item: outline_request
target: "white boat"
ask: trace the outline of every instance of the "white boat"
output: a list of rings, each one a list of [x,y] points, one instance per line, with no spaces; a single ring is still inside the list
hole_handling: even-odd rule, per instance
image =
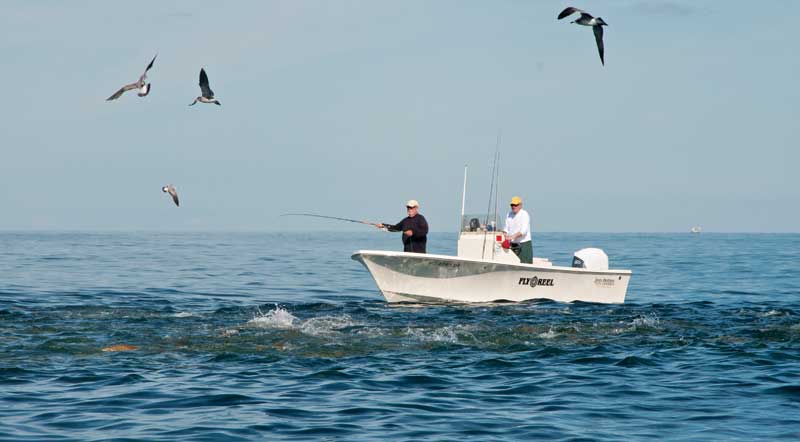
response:
[[[575,252],[571,266],[555,266],[547,258],[534,258],[532,264],[523,264],[512,250],[503,248],[504,233],[494,231],[491,223],[480,224],[479,218],[464,217],[462,201],[462,220],[458,241],[457,256],[388,251],[360,250],[352,254],[352,259],[361,262],[370,273],[387,302],[440,303],[444,302],[481,303],[500,301],[516,302],[542,298],[563,302],[624,303],[631,274],[631,270],[608,270],[608,256],[601,249],[587,248]]]
[[[694,226],[690,229],[690,233],[700,233],[702,232],[702,228],[699,226]]]
[[[359,261],[367,268],[387,302],[446,302],[479,303],[502,301],[516,302],[542,298],[563,302],[624,303],[631,272],[627,270],[608,270],[606,254],[599,249],[583,249],[575,253],[572,267],[555,266],[547,259],[535,257],[532,264],[522,264],[513,252],[500,246],[505,238],[502,233],[490,235],[488,248],[494,252],[482,259],[481,254],[484,232],[461,232],[457,256],[385,251],[361,250],[354,253],[352,259]]]

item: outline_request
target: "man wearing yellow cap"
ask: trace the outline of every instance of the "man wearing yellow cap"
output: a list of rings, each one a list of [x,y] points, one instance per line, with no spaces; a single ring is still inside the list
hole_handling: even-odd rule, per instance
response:
[[[415,200],[409,200],[406,204],[408,216],[395,225],[381,223],[375,224],[379,228],[385,228],[393,232],[402,231],[402,239],[405,252],[426,253],[426,248],[428,228],[427,222],[423,215],[418,213],[419,207],[419,203]]]
[[[518,255],[522,263],[532,263],[533,254],[532,253],[532,247],[530,221],[530,217],[527,211],[522,208],[522,199],[515,195],[511,200],[510,204],[511,210],[507,215],[505,222],[505,230],[508,240],[510,241],[512,250]]]

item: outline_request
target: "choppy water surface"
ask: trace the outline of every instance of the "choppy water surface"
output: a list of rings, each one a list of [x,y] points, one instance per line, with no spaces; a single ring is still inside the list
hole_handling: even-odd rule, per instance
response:
[[[341,234],[0,234],[0,440],[369,440],[779,440],[800,440],[800,235],[743,235],[539,234],[535,239],[535,254],[567,265],[572,251],[585,246],[600,246],[610,254],[612,267],[634,270],[626,305],[564,304],[542,301],[519,304],[464,306],[390,306],[384,303],[368,273],[348,256],[358,248],[399,249],[399,237],[372,231]],[[438,234],[429,243],[430,252],[454,253],[454,235]],[[109,352],[102,349],[123,343],[132,351]]]

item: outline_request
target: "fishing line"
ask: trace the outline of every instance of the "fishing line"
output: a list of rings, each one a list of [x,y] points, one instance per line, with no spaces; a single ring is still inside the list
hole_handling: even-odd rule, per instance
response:
[[[336,220],[355,223],[377,226],[377,223],[374,223],[366,221],[346,218],[331,216],[308,213],[287,213],[279,216],[297,216],[314,217],[319,218]]]

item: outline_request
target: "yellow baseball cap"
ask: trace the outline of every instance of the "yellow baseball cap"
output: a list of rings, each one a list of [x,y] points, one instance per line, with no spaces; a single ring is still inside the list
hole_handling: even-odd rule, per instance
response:
[[[513,197],[512,198],[510,204],[515,205],[521,204],[522,203],[522,199],[520,197],[516,196],[515,196]]]
[[[412,200],[414,199],[407,201],[406,206],[409,207],[419,207],[419,204],[417,200]]]

